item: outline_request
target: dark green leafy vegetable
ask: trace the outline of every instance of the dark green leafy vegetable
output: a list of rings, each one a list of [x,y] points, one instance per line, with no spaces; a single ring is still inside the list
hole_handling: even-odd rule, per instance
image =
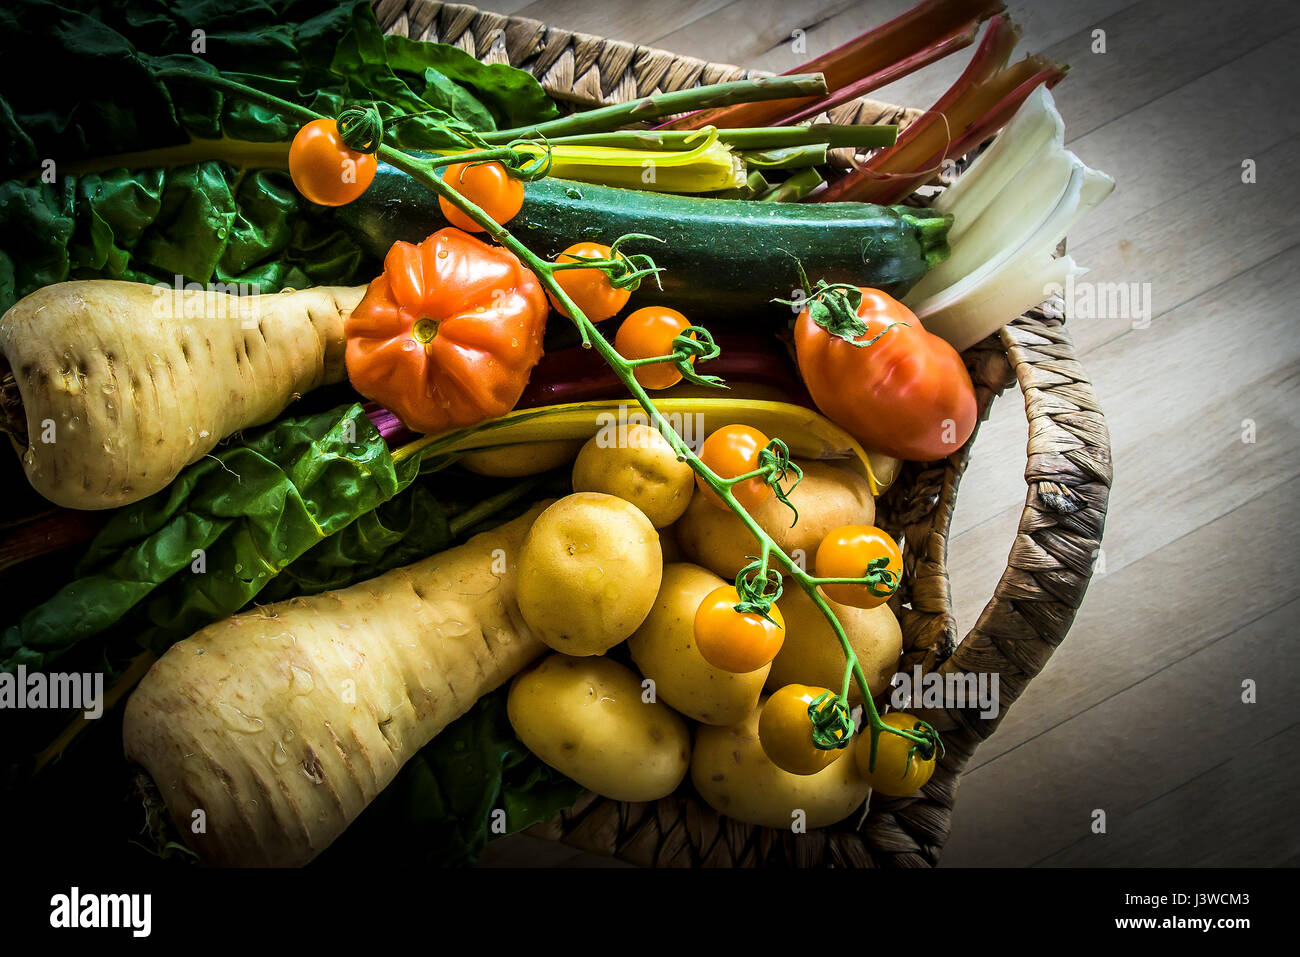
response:
[[[390,141],[412,149],[456,146],[435,122],[483,132],[552,118],[558,111],[532,75],[503,64],[484,65],[458,48],[382,35],[366,0],[270,0],[250,6],[235,0],[187,0],[167,5],[147,0],[132,0],[107,8],[83,1],[20,0],[0,10],[0,180],[0,271],[0,312],[41,286],[72,278],[116,278],[147,282],[249,283],[262,293],[317,284],[355,284],[372,278],[379,268],[336,225],[330,213],[301,199],[283,169],[246,169],[270,160],[227,148],[217,137],[259,143],[286,142],[297,126],[240,98],[227,98],[186,79],[158,80],[157,69],[220,72],[332,116],[347,103],[374,102],[386,120],[401,114],[424,114],[389,126]],[[173,164],[167,151],[196,140],[213,140],[210,161]],[[32,61],[60,64],[35,83],[16,72]],[[128,169],[111,166],[113,154],[140,153]]]
[[[232,614],[252,599],[281,570],[312,547],[376,508],[411,482],[419,467],[415,459],[396,467],[382,438],[358,405],[279,422],[243,442],[223,448],[185,470],[169,488],[116,512],[92,543],[77,568],[77,578],[6,630],[0,640],[0,669],[45,667],[80,641],[108,629],[132,611],[144,646],[158,652],[207,623]]]
[[[472,865],[490,838],[524,829],[574,805],[583,788],[534,758],[516,737],[506,714],[506,688],[481,698],[469,712],[445,729],[404,767],[392,784],[372,803],[315,865],[321,867],[345,866],[385,858],[393,846],[410,845],[423,861],[444,865]],[[502,811],[501,831],[493,831],[493,814]]]
[[[0,184],[0,312],[39,287],[73,278],[106,278],[173,285],[178,275],[186,281],[238,284],[241,292],[274,292],[287,287],[360,284],[373,277],[375,265],[325,212],[300,198],[285,170],[238,170],[225,162],[211,161],[172,169],[124,170],[63,176],[56,184],[7,182]]]
[[[324,211],[305,203],[266,154],[230,153],[216,137],[262,143],[287,141],[295,125],[181,78],[160,83],[157,70],[217,71],[331,115],[351,101],[375,102],[382,115],[425,114],[388,128],[398,146],[429,149],[454,145],[434,122],[482,132],[545,121],[558,113],[531,75],[503,65],[484,65],[457,48],[382,36],[367,0],[176,0],[123,0],[108,6],[91,0],[15,0],[0,10],[0,310],[40,286],[72,278],[247,283],[260,290],[366,281],[378,270]],[[0,668],[62,666],[103,670],[109,682],[140,644],[156,651],[258,598],[267,601],[343,586],[438,551],[452,540],[505,518],[524,489],[457,511],[454,481],[415,482],[416,462],[396,466],[361,410],[354,406],[290,419],[238,439],[190,468],[167,491],[115,513],[78,565],[75,580],[0,634]],[[447,729],[383,795],[388,850],[427,839],[422,856],[431,863],[468,863],[485,844],[490,809],[503,807],[509,831],[524,827],[573,802],[580,790],[525,751],[510,730],[500,692]],[[129,805],[110,796],[120,773],[120,713],[92,724],[86,741],[33,781],[29,756],[49,741],[61,716],[44,711],[6,738],[4,810],[17,817],[78,815],[90,827],[100,806],[106,834],[78,835],[65,852],[138,853],[109,821]],[[182,857],[159,821],[155,816],[137,843],[161,842],[165,857]],[[214,158],[175,159],[175,149],[192,143]],[[58,64],[32,83],[30,62]],[[76,784],[86,774],[100,784],[98,792]],[[425,472],[446,465],[442,456],[424,462]],[[127,169],[114,155],[135,153]],[[485,495],[478,479],[469,502]]]
[[[457,123],[483,132],[554,118],[558,111],[531,75],[504,65],[486,66],[456,48],[382,35],[368,0],[263,0],[255,5],[233,0],[132,0],[106,5],[88,0],[12,0],[0,12],[0,178],[33,172],[45,158],[61,162],[185,143],[192,137],[279,141],[289,139],[297,126],[241,99],[229,99],[196,84],[159,80],[154,73],[161,68],[219,72],[334,116],[346,102],[374,101],[386,118],[400,113],[425,113],[395,129],[398,145],[431,148],[449,144],[434,124]],[[31,62],[59,64],[34,83],[24,70]]]

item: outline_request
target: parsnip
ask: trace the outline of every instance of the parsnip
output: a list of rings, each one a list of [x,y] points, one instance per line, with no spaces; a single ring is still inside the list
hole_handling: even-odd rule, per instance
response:
[[[0,318],[0,351],[14,379],[5,392],[6,416],[16,421],[12,390],[18,390],[26,423],[25,435],[11,436],[32,486],[49,500],[72,509],[103,509],[128,504],[152,494],[234,432],[275,419],[296,396],[345,377],[343,325],[365,288],[324,287],[262,296],[234,296],[218,291],[184,291],[121,280],[68,281],[45,287],[19,301]]]
[[[150,772],[182,834],[205,862],[221,865],[291,866],[305,864],[326,848],[434,735],[546,649],[524,623],[516,601],[517,559],[525,535],[541,505],[519,518],[451,550],[346,589],[270,605],[209,626],[171,648],[148,672],[128,702],[124,718],[125,754]]]

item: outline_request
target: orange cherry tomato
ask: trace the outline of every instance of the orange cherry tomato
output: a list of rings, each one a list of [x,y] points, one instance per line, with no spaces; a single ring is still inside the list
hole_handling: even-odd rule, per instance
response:
[[[883,580],[874,585],[836,584],[822,586],[822,590],[832,601],[864,609],[874,608],[885,603],[897,588],[902,576],[902,557],[898,545],[889,534],[874,526],[850,525],[831,530],[821,541],[815,557],[815,573],[818,578],[862,578],[874,573],[888,572],[880,576]],[[873,571],[872,562],[877,563]]]
[[[871,767],[871,734],[868,727],[860,733],[854,748],[854,757],[860,773],[875,791],[885,795],[902,797],[912,794],[929,781],[935,768],[935,756],[925,759],[912,751],[914,744],[911,740],[886,731],[879,733],[875,765]],[[920,721],[914,715],[897,712],[892,712],[881,717],[885,724],[907,731],[917,730]]]
[[[344,324],[346,369],[355,390],[393,411],[409,429],[425,433],[465,426],[505,414],[515,405],[542,353],[542,338],[549,309],[539,281],[509,250],[486,243],[456,228],[443,228],[417,245],[397,241],[386,255],[383,274],[371,282],[361,302]]]
[[[725,671],[746,674],[764,667],[776,657],[784,640],[784,619],[774,603],[768,611],[769,620],[756,613],[736,611],[735,605],[741,600],[735,586],[725,584],[708,593],[698,607],[694,622],[694,634],[697,648],[708,663]]]
[[[768,437],[758,430],[745,425],[733,424],[717,430],[706,439],[700,448],[699,457],[709,468],[722,478],[733,478],[759,469],[759,454],[769,443]],[[772,488],[761,478],[752,478],[732,487],[733,496],[748,510],[761,505],[772,493]],[[720,508],[729,509],[727,505],[707,484],[702,477],[696,474],[697,486],[709,501]]]
[[[625,359],[633,360],[671,354],[673,350],[673,340],[691,325],[682,313],[667,307],[651,306],[636,310],[624,319],[615,336],[614,345],[617,352]],[[638,367],[633,370],[634,377],[646,389],[656,390],[669,388],[681,381],[683,377],[674,364],[665,362]],[[694,364],[695,356],[690,356],[690,364]]]
[[[778,689],[763,704],[758,727],[760,743],[767,757],[778,767],[793,774],[812,775],[822,771],[841,756],[843,749],[823,750],[813,743],[813,725],[808,711],[813,701],[824,694],[829,694],[829,689],[799,684],[791,684]],[[827,698],[819,707],[819,711],[831,708],[835,700],[833,696]]]
[[[597,268],[584,269],[566,269],[557,271],[553,275],[555,281],[591,321],[598,322],[614,316],[625,306],[631,296],[631,288],[614,288],[607,273]],[[556,257],[556,263],[570,263],[590,259],[604,260],[612,258],[611,247],[593,242],[585,241],[573,244]],[[548,292],[553,306],[563,315],[572,318],[568,312],[553,295]]]
[[[354,151],[343,142],[335,120],[322,118],[307,123],[295,135],[289,150],[289,169],[292,181],[300,193],[312,203],[325,206],[341,206],[353,201],[363,194],[373,181],[377,168],[376,155]]]
[[[522,181],[510,175],[503,164],[496,161],[476,164],[470,163],[453,164],[445,168],[443,179],[467,199],[482,209],[498,224],[505,224],[520,212],[524,201],[524,185]],[[470,232],[481,232],[484,228],[440,195],[439,204],[444,216],[451,225]]]

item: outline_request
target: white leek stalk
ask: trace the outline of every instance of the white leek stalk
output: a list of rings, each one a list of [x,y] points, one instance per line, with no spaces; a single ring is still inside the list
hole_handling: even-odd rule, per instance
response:
[[[1067,277],[1081,272],[1070,256],[1056,257],[1056,248],[1076,223],[1114,189],[1114,179],[1085,165],[1063,146],[1063,125],[1048,90],[1041,87],[1030,96],[993,143],[934,205],[955,217],[949,237],[953,255],[926,275],[904,300],[928,329],[960,350],[974,344],[1048,297],[1053,286],[1063,287]]]

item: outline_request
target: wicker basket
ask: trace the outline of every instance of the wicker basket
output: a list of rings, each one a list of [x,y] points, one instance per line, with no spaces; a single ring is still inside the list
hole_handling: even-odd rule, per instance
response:
[[[958,487],[975,437],[949,459],[932,464],[908,464],[879,504],[877,522],[904,541],[905,579],[893,602],[904,631],[904,667],[1000,675],[998,716],[987,720],[968,708],[923,713],[942,733],[946,750],[931,781],[915,796],[899,799],[873,795],[864,822],[856,816],[838,826],[800,835],[742,824],[720,816],[686,788],[654,804],[626,804],[591,796],[531,833],[647,866],[935,866],[947,837],[959,776],[981,741],[987,738],[1065,636],[1084,595],[1101,538],[1111,477],[1108,433],[1091,386],[1060,323],[1034,311],[964,353],[984,419],[994,398],[1015,381],[1023,390],[1029,426],[1026,504],[1005,570],[992,597],[971,632],[958,642],[946,567],[948,536]],[[533,20],[499,15],[434,0],[379,0],[374,7],[384,30],[457,45],[486,62],[506,62],[532,72],[555,99],[588,106],[748,76],[750,72],[635,45],[547,27]],[[862,99],[831,112],[835,122],[908,124],[918,111]]]

